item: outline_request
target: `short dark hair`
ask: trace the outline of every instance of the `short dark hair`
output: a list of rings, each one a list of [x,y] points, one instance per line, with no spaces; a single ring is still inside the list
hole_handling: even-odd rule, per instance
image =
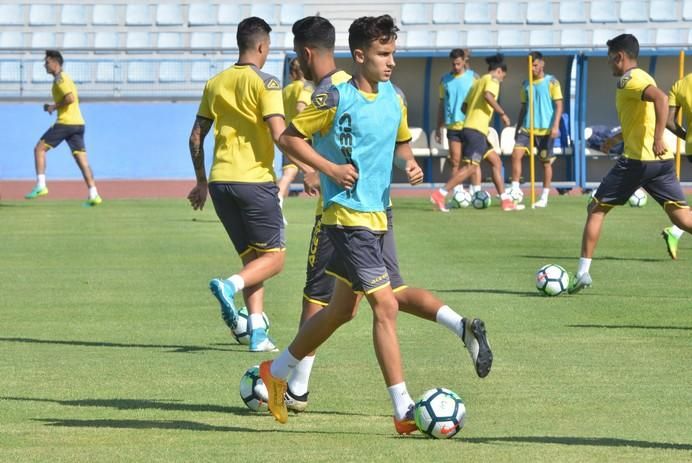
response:
[[[496,55],[489,56],[485,59],[488,66],[488,71],[493,71],[499,68],[506,72],[507,72],[507,66],[504,60],[504,56],[498,52]]]
[[[389,15],[385,14],[377,17],[361,17],[355,20],[349,28],[349,47],[352,55],[356,49],[364,49],[369,47],[371,43],[378,41],[382,43],[386,43],[392,40],[396,40],[399,29],[394,23],[393,18]]]
[[[294,36],[294,41],[303,46],[330,49],[334,49],[335,45],[335,29],[328,19],[318,16],[309,16],[296,21],[291,28]]]
[[[272,31],[271,27],[262,19],[258,17],[249,17],[242,20],[238,26],[236,35],[237,43],[240,52],[248,50],[254,47]]]
[[[451,50],[449,54],[449,58],[453,60],[459,58],[465,59],[465,53],[464,49],[456,48]]]
[[[529,57],[530,55],[534,61],[537,60],[543,60],[543,55],[541,52],[537,51],[533,51],[529,53]]]
[[[636,37],[631,34],[621,34],[606,42],[609,52],[617,52],[622,51],[629,57],[633,59],[637,59],[639,52],[639,43]]]
[[[50,58],[56,61],[62,66],[63,64],[63,58],[60,52],[56,50],[46,50],[45,53],[46,58]]]

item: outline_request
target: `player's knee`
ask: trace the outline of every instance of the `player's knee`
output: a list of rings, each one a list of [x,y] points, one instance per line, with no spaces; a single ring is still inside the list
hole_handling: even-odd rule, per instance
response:
[[[37,155],[41,155],[45,154],[46,150],[46,147],[44,143],[43,142],[39,142],[35,145],[34,150],[34,154]]]

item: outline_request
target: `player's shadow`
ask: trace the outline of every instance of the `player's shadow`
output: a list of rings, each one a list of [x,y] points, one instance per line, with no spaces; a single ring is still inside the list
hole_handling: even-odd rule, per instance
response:
[[[607,256],[599,256],[598,260],[624,261],[645,262],[651,263],[656,262],[661,262],[668,261],[671,259],[657,258],[635,257]],[[568,260],[575,259],[575,255],[565,256],[534,255],[520,255],[516,257],[531,259],[541,259],[553,261]]]
[[[208,346],[180,345],[156,344],[120,343],[110,342],[89,341],[67,340],[55,340],[28,338],[11,337],[0,337],[0,342],[63,345],[87,347],[129,348],[158,349],[164,350],[170,353],[195,353],[211,351],[236,352],[242,350],[247,352],[247,347],[239,345],[234,348],[224,348]]]
[[[584,328],[607,329],[632,329],[655,330],[683,330],[692,331],[692,326],[665,326],[643,325],[614,325],[592,324],[573,324],[571,325],[566,325],[566,327],[571,328]]]
[[[489,288],[465,288],[463,289],[431,289],[430,291],[442,293],[474,293],[487,294],[510,295],[515,295],[523,297],[533,297],[538,295],[536,291],[518,291],[501,289]]]
[[[505,437],[488,437],[466,438],[461,441],[468,443],[488,444],[508,442],[546,444],[577,446],[618,447],[630,447],[651,449],[672,450],[681,450],[688,451],[692,450],[692,444],[684,443],[673,443],[623,439],[604,437],[582,437],[560,436],[509,436]]]

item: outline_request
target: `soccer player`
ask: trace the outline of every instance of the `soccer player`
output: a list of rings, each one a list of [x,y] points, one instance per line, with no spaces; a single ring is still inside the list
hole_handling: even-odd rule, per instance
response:
[[[478,75],[473,71],[467,68],[465,51],[459,48],[451,50],[449,56],[451,63],[451,70],[442,76],[439,86],[439,96],[440,100],[438,108],[437,123],[434,136],[438,144],[442,142],[441,129],[446,126],[446,132],[449,148],[449,158],[451,166],[451,177],[456,174],[460,166],[462,149],[461,138],[461,131],[464,126],[465,115],[461,109],[464,101],[473,83],[478,79]],[[481,180],[480,168],[476,170],[472,176],[472,185],[480,184]],[[463,190],[463,185],[458,185],[457,189]]]
[[[223,320],[230,329],[234,326],[237,313],[234,301],[235,293],[242,290],[249,315],[250,343],[249,348],[251,352],[275,351],[275,346],[267,335],[263,317],[264,281],[279,273],[284,266],[284,228],[273,167],[274,145],[285,128],[281,90],[278,78],[261,71],[269,52],[271,28],[263,19],[249,16],[238,25],[237,36],[239,59],[237,63],[213,77],[206,83],[189,142],[197,183],[188,196],[192,209],[202,209],[209,191],[217,214],[243,263],[242,269],[227,279],[211,279],[210,284],[211,293],[219,300]],[[213,161],[208,182],[205,170],[203,141],[214,124],[215,145]]]
[[[615,205],[623,205],[638,188],[642,187],[661,205],[673,223],[687,232],[692,231],[692,216],[681,187],[676,177],[673,154],[667,150],[663,138],[668,112],[668,99],[665,93],[658,88],[653,78],[637,66],[639,43],[635,36],[630,34],[621,34],[607,42],[608,50],[608,61],[614,76],[619,77],[616,92],[616,108],[621,126],[625,146],[623,155],[602,181],[588,207],[588,214],[582,237],[581,256],[576,274],[569,289],[570,294],[592,285],[592,279],[589,272],[592,259],[605,217]]]
[[[406,286],[400,274],[393,231],[392,209],[387,207],[387,231],[384,236],[383,257],[395,296],[401,310],[441,324],[461,338],[470,354],[478,375],[483,377],[488,374],[492,361],[492,353],[487,342],[483,321],[476,319],[472,320],[462,317],[426,290]],[[318,83],[315,92],[316,99],[315,104],[319,105],[320,95],[325,95],[331,86],[348,81],[352,76],[336,68],[333,54],[335,31],[330,22],[322,17],[312,16],[297,21],[293,27],[295,50],[306,75]],[[334,248],[322,224],[322,212],[320,199],[309,247],[301,324],[327,305],[334,290],[334,278],[325,271]],[[298,363],[289,376],[285,398],[287,408],[297,411],[306,410],[308,397],[308,384],[314,360],[313,351]],[[415,181],[422,178],[422,172],[415,162],[411,152],[402,150],[404,168],[408,164],[413,168],[410,175]],[[296,123],[300,128],[303,116],[310,118],[310,112],[316,110],[313,105],[304,115],[297,118]],[[289,126],[287,133],[299,133],[295,126]],[[315,134],[309,134],[309,139]]]
[[[294,58],[289,64],[289,72],[292,82],[284,87],[282,93],[285,112],[285,123],[288,126],[294,117],[306,107],[310,104],[310,100],[313,90],[312,82],[306,81],[297,59]],[[280,204],[283,209],[283,200],[288,196],[290,184],[295,178],[298,172],[298,167],[287,156],[283,156],[283,168],[282,176],[278,183]]]
[[[45,132],[34,148],[35,166],[38,181],[32,191],[25,195],[25,199],[34,199],[48,194],[48,189],[46,185],[46,152],[52,148],[57,147],[62,141],[66,141],[81,172],[88,189],[88,198],[84,206],[95,206],[101,204],[102,200],[98,193],[91,168],[88,162],[84,140],[85,124],[79,106],[79,98],[76,86],[68,74],[63,71],[63,58],[60,52],[55,50],[45,51],[44,66],[47,73],[53,76],[52,95],[54,103],[50,104],[44,104],[43,109],[50,114],[57,110],[57,122]]]
[[[535,140],[539,158],[543,165],[544,174],[543,179],[543,189],[540,199],[532,205],[532,208],[547,208],[553,173],[552,165],[556,158],[553,151],[555,138],[559,137],[559,125],[563,110],[563,98],[559,81],[552,76],[544,72],[545,63],[542,54],[536,50],[529,54],[533,59],[532,63],[533,85],[533,116]],[[515,143],[512,155],[512,177],[511,190],[520,191],[520,181],[522,166],[522,158],[530,149],[529,130],[530,124],[528,107],[529,89],[529,83],[527,79],[523,83],[521,91],[521,106],[517,121]]]
[[[394,54],[397,28],[389,15],[377,17],[362,17],[355,20],[349,28],[349,45],[355,65],[353,80],[332,87],[322,95],[314,95],[315,111],[306,110],[300,115],[304,125],[293,124],[299,133],[285,133],[281,139],[281,145],[297,158],[321,172],[321,186],[324,210],[322,222],[336,251],[327,270],[337,278],[330,304],[305,322],[289,347],[274,360],[260,363],[260,374],[268,390],[270,411],[277,421],[285,423],[288,418],[284,395],[286,391],[286,380],[299,361],[326,341],[337,328],[351,319],[357,312],[360,299],[364,294],[373,310],[373,340],[377,359],[394,405],[394,420],[397,433],[414,432],[413,402],[406,388],[396,328],[398,305],[393,293],[382,254],[382,241],[387,228],[386,213],[394,152],[409,148],[410,135],[405,122],[403,101],[389,80],[394,67]],[[313,149],[303,138],[308,134],[313,134]]]
[[[668,95],[669,103],[669,109],[666,127],[680,138],[686,141],[685,150],[686,155],[688,161],[692,162],[692,133],[689,126],[692,125],[692,74],[688,74],[682,79],[674,83]],[[662,232],[662,236],[666,244],[667,250],[672,259],[677,259],[677,252],[679,240],[685,231],[675,225],[665,228]],[[688,128],[681,127],[677,122],[677,117],[681,110]]]
[[[442,212],[448,212],[446,205],[446,197],[452,189],[471,176],[482,160],[488,161],[492,168],[492,178],[498,193],[501,197],[503,210],[514,210],[516,206],[509,195],[504,189],[504,180],[502,176],[502,164],[498,155],[494,150],[487,139],[490,121],[495,110],[499,114],[505,126],[509,126],[511,122],[506,113],[497,101],[500,89],[500,84],[507,75],[507,67],[500,53],[486,58],[489,72],[474,83],[465,100],[462,110],[466,115],[461,136],[464,166],[441,188],[434,191],[430,198],[431,202]],[[480,190],[480,184],[474,186],[474,190]]]

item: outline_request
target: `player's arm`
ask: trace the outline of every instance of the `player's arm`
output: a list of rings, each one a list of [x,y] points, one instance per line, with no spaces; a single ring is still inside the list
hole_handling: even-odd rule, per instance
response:
[[[438,144],[442,143],[441,130],[444,125],[444,99],[440,99],[438,108],[436,126],[434,135],[435,139]]]
[[[516,133],[518,133],[522,127],[523,123],[527,110],[527,105],[526,103],[522,103],[517,117],[516,129]]]
[[[213,120],[198,115],[195,120],[189,139],[189,148],[193,166],[195,171],[196,180],[196,184],[190,192],[187,197],[194,210],[203,209],[207,195],[207,179],[205,167],[204,140],[213,124]]]
[[[499,104],[495,98],[495,95],[489,91],[484,91],[484,98],[485,100],[501,118],[502,121],[505,126],[510,126],[511,122],[509,118],[504,110]]]
[[[642,100],[649,102],[653,102],[656,115],[656,124],[654,134],[654,143],[653,150],[655,155],[658,156],[665,154],[666,148],[663,137],[668,117],[668,98],[666,94],[654,85],[648,85],[642,93]]]
[[[66,107],[75,102],[75,98],[72,92],[65,94],[63,98],[59,102],[52,104],[44,104],[44,110],[50,114],[56,110],[60,108]]]
[[[563,111],[563,99],[554,100],[554,112],[552,124],[551,134],[551,138],[557,138],[559,134],[559,126]]]
[[[666,123],[666,128],[672,132],[678,137],[685,140],[687,135],[685,128],[681,127],[677,122],[679,113],[681,109],[679,106],[670,106],[668,110],[668,115]]]
[[[411,185],[417,185],[423,181],[423,171],[416,161],[409,142],[397,143],[395,147],[395,153],[394,162],[395,166],[407,173],[408,180]]]

